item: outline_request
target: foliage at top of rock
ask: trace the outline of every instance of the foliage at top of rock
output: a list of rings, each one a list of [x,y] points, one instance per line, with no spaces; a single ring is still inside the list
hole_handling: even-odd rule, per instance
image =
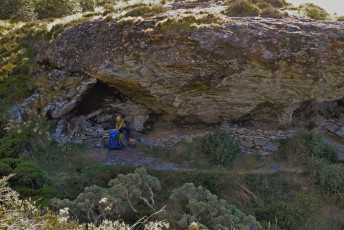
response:
[[[307,17],[314,19],[320,20],[324,20],[328,19],[329,15],[324,9],[314,4],[310,3],[306,3],[299,6],[298,10],[305,13]]]

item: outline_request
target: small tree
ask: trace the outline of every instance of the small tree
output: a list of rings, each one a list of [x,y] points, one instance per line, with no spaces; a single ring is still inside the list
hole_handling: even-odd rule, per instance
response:
[[[134,171],[134,173],[130,173],[126,175],[120,174],[117,178],[110,181],[109,184],[111,188],[115,195],[119,197],[123,200],[127,202],[127,203],[134,212],[138,212],[135,206],[138,202],[138,201],[142,200],[151,210],[155,212],[155,203],[154,196],[161,190],[161,186],[159,180],[155,177],[148,174],[145,168],[139,168]]]
[[[80,193],[75,200],[71,201],[67,199],[62,200],[57,198],[55,198],[50,201],[50,206],[55,210],[59,210],[68,207],[71,212],[80,220],[86,220],[92,223],[97,226],[105,220],[108,219],[118,219],[124,211],[122,204],[121,199],[114,197],[111,193],[110,189],[105,189],[95,185],[85,188],[83,193]]]
[[[185,229],[194,222],[202,223],[211,229],[237,229],[241,230],[254,228],[254,226],[259,229],[259,222],[252,216],[246,215],[237,209],[235,205],[229,205],[226,200],[220,199],[209,191],[200,186],[196,188],[193,183],[186,183],[181,187],[173,191],[170,197],[170,199],[181,207],[185,212],[177,223],[181,228]]]

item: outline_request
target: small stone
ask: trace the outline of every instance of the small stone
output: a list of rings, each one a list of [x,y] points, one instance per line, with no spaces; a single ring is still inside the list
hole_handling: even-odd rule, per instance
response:
[[[278,149],[278,143],[274,142],[267,142],[266,144],[262,146],[263,149],[269,151],[276,152]]]
[[[343,137],[344,137],[344,126],[341,127],[335,132],[338,136]]]
[[[252,143],[242,140],[240,143],[243,147],[248,148],[253,148],[255,145]]]
[[[266,141],[262,140],[256,140],[254,143],[259,146],[262,146],[266,144]]]

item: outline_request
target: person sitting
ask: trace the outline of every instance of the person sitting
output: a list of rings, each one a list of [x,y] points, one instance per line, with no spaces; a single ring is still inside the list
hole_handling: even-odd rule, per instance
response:
[[[119,131],[121,134],[124,131],[126,131],[126,135],[127,139],[130,139],[130,129],[128,123],[121,115],[117,115],[116,120],[116,127],[115,129]]]

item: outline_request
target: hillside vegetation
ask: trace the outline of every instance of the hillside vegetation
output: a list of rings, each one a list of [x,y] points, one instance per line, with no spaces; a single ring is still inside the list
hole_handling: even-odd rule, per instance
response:
[[[283,230],[344,229],[344,182],[343,163],[338,160],[337,152],[318,130],[299,128],[294,136],[280,141],[278,150],[269,156],[243,153],[233,135],[221,128],[211,126],[212,132],[188,141],[183,141],[172,147],[157,148],[135,144],[134,149],[182,166],[177,170],[161,170],[125,165],[102,164],[95,156],[89,153],[91,146],[87,143],[58,143],[53,136],[58,125],[56,120],[43,118],[39,115],[32,117],[23,115],[20,120],[13,119],[13,108],[35,93],[43,95],[42,104],[56,97],[58,89],[62,88],[66,91],[79,84],[78,72],[73,79],[59,79],[55,85],[51,85],[46,78],[37,77],[40,67],[37,61],[37,55],[48,44],[59,37],[62,32],[85,21],[100,20],[113,21],[129,17],[146,18],[164,14],[167,18],[156,27],[173,38],[177,34],[207,25],[220,23],[222,15],[233,17],[261,17],[282,20],[292,16],[290,12],[296,12],[301,16],[317,20],[334,20],[326,11],[312,4],[303,4],[297,9],[283,0],[241,0],[209,1],[220,5],[215,13],[208,12],[195,16],[190,8],[190,13],[177,18],[169,14],[172,6],[200,4],[208,1],[142,1],[92,0],[0,0],[0,185],[0,229],[146,229],[180,229]],[[272,164],[282,165],[281,170],[265,171],[265,167]],[[343,17],[337,17],[337,21],[344,21]],[[188,71],[188,67],[182,66],[182,70]]]

